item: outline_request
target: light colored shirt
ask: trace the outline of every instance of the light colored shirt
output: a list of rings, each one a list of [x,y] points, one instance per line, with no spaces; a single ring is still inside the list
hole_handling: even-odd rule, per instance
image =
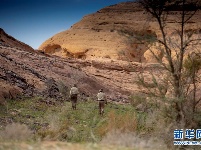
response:
[[[98,101],[103,100],[105,100],[105,96],[106,98],[105,93],[101,92],[100,92],[97,94]]]
[[[70,90],[70,95],[74,94],[78,94],[79,93],[78,88],[74,87],[73,86]]]

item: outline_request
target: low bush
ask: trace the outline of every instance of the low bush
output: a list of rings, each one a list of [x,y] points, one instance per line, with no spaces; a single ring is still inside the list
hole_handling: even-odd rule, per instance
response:
[[[5,130],[1,131],[0,134],[0,139],[3,140],[7,140],[18,141],[27,140],[31,139],[33,135],[31,130],[26,126],[28,125],[17,123],[11,123],[13,124],[8,124],[5,128]]]
[[[141,138],[134,132],[123,132],[118,130],[114,131],[114,130],[106,134],[106,136],[102,139],[101,144],[108,145],[114,145],[120,147],[127,147],[132,148],[137,150],[138,149],[147,150],[145,149],[154,150],[161,150],[161,149],[165,150],[167,149],[166,145],[162,141],[158,139],[153,137],[148,137],[150,138],[146,140],[142,138]]]

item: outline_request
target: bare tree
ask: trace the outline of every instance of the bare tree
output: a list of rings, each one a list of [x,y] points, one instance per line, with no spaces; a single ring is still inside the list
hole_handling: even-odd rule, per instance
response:
[[[173,107],[176,114],[175,121],[178,123],[183,123],[185,127],[189,124],[189,120],[192,121],[194,118],[194,113],[196,113],[196,107],[201,100],[201,99],[196,97],[198,78],[197,73],[200,68],[201,64],[201,58],[200,51],[196,52],[196,48],[199,48],[198,43],[199,45],[201,40],[198,36],[201,34],[200,29],[190,29],[187,27],[200,8],[200,0],[193,0],[195,1],[186,0],[139,0],[139,2],[152,18],[155,19],[158,25],[158,31],[160,32],[160,36],[154,37],[150,40],[151,39],[142,39],[149,43],[157,43],[157,49],[162,53],[162,57],[156,54],[153,50],[149,49],[157,61],[163,68],[168,75],[169,75],[166,83],[171,85],[173,88],[173,93],[171,102]],[[174,23],[174,28],[171,28],[168,23],[171,18],[171,12],[174,12],[176,19]],[[153,75],[154,82],[156,83],[158,90],[160,94],[164,94],[161,89],[160,85]],[[146,85],[142,76],[141,78],[141,85],[147,88],[147,83]],[[190,103],[188,110],[185,109],[186,105]],[[191,116],[189,119],[189,114],[188,113],[192,112]],[[193,111],[189,112],[189,109]],[[193,49],[194,55],[192,52]]]

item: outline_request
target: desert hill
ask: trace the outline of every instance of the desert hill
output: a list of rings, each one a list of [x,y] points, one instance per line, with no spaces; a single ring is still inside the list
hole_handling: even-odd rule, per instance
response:
[[[26,50],[27,51],[34,51],[34,49],[28,45],[14,38],[6,33],[5,32],[1,27],[0,30],[0,43],[1,45],[9,47],[9,46],[17,48]]]
[[[132,38],[133,35],[144,35],[161,37],[160,33],[158,29],[157,22],[146,13],[141,7],[138,3],[132,2],[126,2],[106,7],[92,14],[86,16],[80,21],[75,24],[69,29],[65,31],[59,33],[50,38],[43,43],[39,48],[47,53],[63,57],[72,57],[85,59],[102,58],[109,58],[119,60],[128,60],[140,62],[143,61],[152,62],[152,59],[146,47],[138,41]],[[168,19],[168,25],[167,29],[170,31],[169,34],[173,31],[172,29],[176,27],[176,20],[178,20],[179,8],[169,7],[170,11],[170,16]],[[201,11],[198,11],[187,26],[187,29],[191,30],[200,29],[201,27]]]
[[[80,90],[81,98],[87,99],[87,97],[91,97],[96,96],[97,92],[100,88],[104,89],[108,95],[108,100],[117,101],[128,101],[129,94],[136,89],[136,85],[132,84],[132,82],[136,75],[134,72],[128,73],[135,68],[137,72],[141,69],[140,64],[133,64],[131,65],[126,62],[122,62],[107,60],[92,60],[66,59],[42,53],[43,52],[32,50],[29,46],[23,45],[19,48],[22,43],[16,40],[10,41],[8,40],[3,43],[0,43],[0,90],[0,102],[4,103],[6,98],[10,99],[15,98],[19,95],[23,94],[29,96],[44,96],[48,98],[64,99],[67,98],[63,95],[68,95],[69,89],[72,85],[72,84],[76,83]],[[9,36],[3,32],[1,32],[1,37],[4,36],[4,39],[14,39],[13,37]],[[111,76],[115,76],[112,79]],[[122,88],[122,84],[124,85]]]
[[[1,30],[0,35],[1,39],[0,46],[0,97],[1,115],[0,119],[1,129],[7,128],[6,132],[0,132],[0,141],[8,131],[14,130],[20,133],[24,130],[16,126],[5,126],[15,122],[20,122],[23,126],[28,125],[34,134],[34,140],[51,140],[48,144],[42,142],[41,145],[34,143],[38,148],[52,145],[62,145],[56,141],[73,142],[87,142],[92,141],[96,144],[99,140],[99,133],[105,132],[100,138],[105,136],[107,132],[118,130],[125,132],[128,136],[119,138],[121,134],[115,134],[114,142],[118,138],[122,141],[126,141],[126,147],[128,147],[128,139],[133,136],[134,139],[129,140],[134,146],[141,142],[135,139],[139,135],[151,140],[157,138],[166,141],[166,139],[171,140],[172,133],[170,129],[164,132],[164,128],[176,128],[172,122],[172,127],[168,127],[166,122],[171,122],[172,118],[176,118],[175,114],[173,97],[174,91],[171,81],[172,77],[162,65],[154,62],[153,56],[146,50],[145,43],[139,43],[135,40],[129,41],[133,34],[148,35],[161,37],[155,22],[151,17],[147,24],[147,14],[135,3],[128,2],[107,7],[94,14],[84,17],[83,20],[72,26],[70,30],[59,33],[43,43],[40,49],[44,51],[35,51],[28,46],[10,36]],[[201,85],[201,69],[197,69],[197,85],[194,84],[188,76],[184,76],[185,83],[182,83],[189,92],[184,102],[184,107],[190,115],[192,102],[198,104],[196,109],[200,109]],[[97,93],[100,88],[103,88],[106,94],[108,103],[105,109],[105,116],[100,117],[97,111],[98,106],[95,102]],[[69,98],[69,88],[76,82],[80,92],[78,99],[79,109],[75,111],[71,109],[70,102],[66,102]],[[199,31],[196,35],[200,35],[200,20],[198,11],[191,23],[187,24],[189,31]],[[169,21],[167,30],[172,34],[171,30],[175,25],[174,21],[178,13],[177,9],[172,15]],[[199,124],[190,119],[188,129],[196,129],[200,124],[200,112],[196,115],[199,120]],[[21,145],[13,145],[21,148],[22,145],[25,149],[30,145],[18,143]],[[160,144],[156,144],[159,149],[166,149],[161,147],[166,145],[160,142]],[[192,86],[196,86],[196,91],[194,94],[191,90]],[[10,147],[1,143],[3,149]],[[196,101],[190,100],[193,93]],[[164,116],[165,120],[161,119],[157,115]],[[77,149],[81,149],[79,146],[72,144]],[[92,144],[92,149],[97,149],[99,145],[94,147]],[[149,146],[153,146],[150,142],[146,140]],[[86,149],[90,149],[90,145],[86,145]],[[16,132],[12,133],[18,138]],[[106,141],[111,141],[111,138],[106,139]],[[123,20],[130,17],[130,19],[125,21]],[[132,132],[137,134],[128,135]],[[191,46],[191,51],[195,48]],[[63,149],[67,149],[66,144]],[[162,135],[168,131],[168,134]]]

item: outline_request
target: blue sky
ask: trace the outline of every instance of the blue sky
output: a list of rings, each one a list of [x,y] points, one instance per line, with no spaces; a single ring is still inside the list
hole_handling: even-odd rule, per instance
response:
[[[130,0],[0,0],[0,28],[3,28],[5,32],[17,39],[27,44],[36,49],[47,39],[59,32],[69,29],[72,25],[81,20],[83,16],[93,13],[107,6],[115,4],[122,2],[128,1]]]

